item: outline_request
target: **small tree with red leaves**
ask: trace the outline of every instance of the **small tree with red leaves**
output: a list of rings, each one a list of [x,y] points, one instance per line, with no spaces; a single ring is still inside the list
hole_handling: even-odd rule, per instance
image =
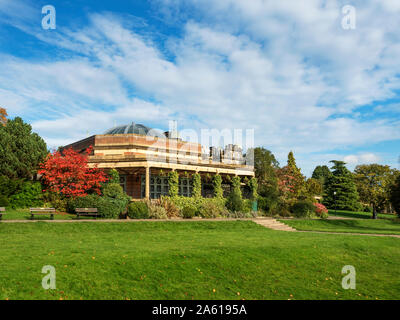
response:
[[[56,151],[48,155],[45,160],[40,166],[38,173],[42,175],[43,182],[46,187],[46,191],[58,193],[66,197],[79,197],[86,196],[89,192],[94,192],[100,195],[101,193],[101,184],[107,181],[108,179],[105,173],[96,167],[88,167],[88,158],[92,151],[92,147],[88,147],[83,154],[76,152],[71,148],[67,149],[62,152]]]

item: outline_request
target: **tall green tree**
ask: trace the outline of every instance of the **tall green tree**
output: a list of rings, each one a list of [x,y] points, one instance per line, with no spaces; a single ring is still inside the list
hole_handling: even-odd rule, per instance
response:
[[[399,218],[400,216],[400,175],[398,175],[397,178],[390,188],[390,193],[389,198],[392,205],[394,209],[398,216]]]
[[[314,170],[312,174],[312,178],[315,179],[319,180],[324,187],[325,183],[327,180],[332,174],[328,166],[324,165],[323,166],[319,165],[314,169]]]
[[[45,141],[37,134],[32,132],[32,127],[17,116],[16,119],[8,120],[5,126],[0,126],[0,175],[3,175],[11,179],[20,178],[30,179],[35,176],[39,165],[44,159],[47,156],[48,152]]]
[[[323,204],[329,208],[335,208],[341,210],[346,210],[355,211],[359,210],[360,205],[359,201],[359,197],[356,185],[354,181],[353,174],[347,169],[345,165],[346,163],[342,161],[332,160],[331,163],[333,163],[332,170],[332,176],[329,177],[326,182],[326,186],[323,199]]]
[[[370,204],[373,209],[373,219],[377,219],[377,211],[382,209],[389,203],[390,197],[390,188],[392,171],[389,165],[369,164],[365,164],[363,165],[358,165],[354,171],[354,176],[361,202]]]
[[[262,202],[265,204],[264,210],[268,211],[277,204],[279,198],[279,194],[277,174],[277,169],[279,169],[279,163],[276,159],[272,152],[262,147],[258,147],[253,150],[254,152],[254,164],[255,176],[257,180],[258,188],[257,190],[259,195],[264,198]]]
[[[300,168],[298,168],[292,151],[290,151],[288,155],[287,166],[287,174],[293,178],[292,180],[293,192],[292,194],[294,198],[298,198],[301,194],[306,194],[305,181],[305,176],[302,175]]]

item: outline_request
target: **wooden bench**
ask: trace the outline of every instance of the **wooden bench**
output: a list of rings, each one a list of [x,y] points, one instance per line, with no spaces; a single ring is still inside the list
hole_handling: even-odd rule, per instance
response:
[[[33,220],[35,215],[50,215],[50,219],[53,220],[54,220],[55,209],[53,208],[30,208],[31,220]]]
[[[98,209],[96,208],[76,208],[75,210],[78,220],[80,217],[81,216],[91,216],[95,217],[95,219],[99,216]]]
[[[0,207],[0,220],[2,220],[2,216],[6,213],[5,211],[5,207]]]

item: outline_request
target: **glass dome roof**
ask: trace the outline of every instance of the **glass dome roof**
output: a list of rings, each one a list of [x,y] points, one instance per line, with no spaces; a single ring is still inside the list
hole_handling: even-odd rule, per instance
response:
[[[136,124],[133,122],[130,124],[117,126],[108,130],[103,133],[106,134],[137,134],[146,135],[150,133],[150,135],[154,135],[151,131],[155,131],[155,130],[145,126],[141,124]]]

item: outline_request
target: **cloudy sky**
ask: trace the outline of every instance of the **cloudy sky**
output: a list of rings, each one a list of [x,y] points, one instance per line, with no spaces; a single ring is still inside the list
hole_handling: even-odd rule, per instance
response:
[[[309,0],[303,1],[281,0],[148,0],[95,0],[47,1],[0,0],[0,106],[5,107],[11,117],[20,116],[53,147],[66,144],[93,134],[101,133],[117,124],[135,122],[162,129],[168,129],[168,120],[177,119],[179,129],[254,129],[255,143],[271,150],[283,165],[287,154],[292,149],[303,173],[309,176],[316,164],[326,164],[333,159],[346,160],[352,169],[356,164],[377,162],[399,168],[400,141],[400,0],[370,0],[338,1]],[[42,29],[42,7],[49,4],[56,8],[56,29]],[[355,7],[355,29],[343,28],[342,21],[349,22],[342,11],[345,4]]]

